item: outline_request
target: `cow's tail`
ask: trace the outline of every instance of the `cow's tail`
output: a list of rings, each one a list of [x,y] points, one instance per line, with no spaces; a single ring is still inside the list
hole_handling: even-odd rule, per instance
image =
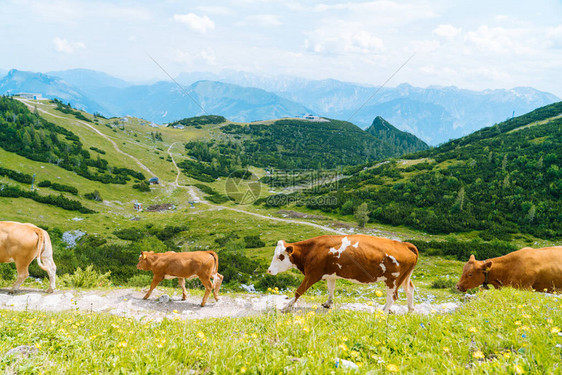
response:
[[[49,247],[51,246],[50,241],[45,241],[45,236],[44,232],[41,228],[37,228],[35,232],[38,236],[37,249],[37,253],[36,257],[39,267],[45,271],[48,271],[48,268],[42,263],[41,258],[43,252],[47,252],[52,253],[52,248],[47,249],[47,243]]]
[[[415,288],[413,283],[411,280],[411,276],[415,267],[417,264],[419,257],[419,252],[416,246],[408,242],[403,242],[408,248],[415,256],[415,261],[412,263],[410,268],[405,272],[404,271],[403,277],[399,280],[398,287],[402,286],[406,292],[410,288]],[[396,294],[398,289],[396,288]]]

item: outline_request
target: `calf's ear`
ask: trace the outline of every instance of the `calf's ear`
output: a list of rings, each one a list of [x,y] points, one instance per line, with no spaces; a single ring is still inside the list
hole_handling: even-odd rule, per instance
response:
[[[146,252],[141,252],[143,259],[146,259],[147,257],[145,253]]]
[[[292,246],[287,246],[285,250],[286,250],[286,251],[290,256],[293,252],[293,250],[294,250]]]
[[[469,261],[475,261],[475,258],[473,254],[471,254],[469,258]]]
[[[490,269],[492,265],[492,261],[490,260],[488,260],[484,262],[484,270],[486,270]]]

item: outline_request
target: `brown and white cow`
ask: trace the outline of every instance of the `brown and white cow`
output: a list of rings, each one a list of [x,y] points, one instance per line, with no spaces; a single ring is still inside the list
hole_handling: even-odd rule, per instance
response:
[[[181,287],[183,292],[182,300],[186,300],[187,294],[185,286],[185,279],[193,279],[198,277],[205,287],[205,293],[200,306],[205,306],[205,305],[212,289],[214,297],[218,302],[218,293],[223,279],[222,275],[218,273],[218,255],[212,251],[204,251],[184,252],[178,253],[171,251],[163,253],[155,253],[151,251],[141,253],[137,267],[140,270],[152,271],[154,275],[150,288],[143,299],[148,299],[154,288],[164,279],[169,279],[178,278],[178,283]]]
[[[23,223],[4,221],[0,223],[0,263],[16,262],[17,278],[12,288],[11,293],[15,292],[29,275],[28,268],[32,261],[36,258],[39,267],[46,271],[48,275],[50,283],[47,292],[52,293],[56,285],[56,266],[53,259],[53,253],[52,246],[49,235],[46,231],[30,223]]]
[[[502,256],[478,262],[472,254],[464,266],[462,275],[457,285],[457,289],[462,292],[483,285],[486,289],[490,283],[497,289],[507,285],[515,288],[542,291],[562,290],[562,246],[535,249],[531,248],[524,248]]]
[[[387,288],[387,296],[384,311],[388,313],[392,304],[398,297],[398,289],[402,286],[406,292],[409,311],[413,311],[414,286],[410,279],[418,258],[418,250],[413,244],[389,239],[364,235],[325,235],[294,243],[290,243],[280,240],[277,245],[268,273],[274,275],[295,268],[301,271],[304,275],[304,279],[296,291],[295,296],[282,311],[289,311],[301,295],[305,293],[307,289],[320,280],[326,280],[329,296],[328,301],[322,305],[327,308],[332,305],[336,279],[341,278],[364,284],[384,281]]]

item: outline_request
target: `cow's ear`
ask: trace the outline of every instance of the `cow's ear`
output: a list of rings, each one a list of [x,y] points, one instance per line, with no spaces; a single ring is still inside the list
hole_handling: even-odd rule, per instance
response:
[[[287,246],[285,250],[290,256],[292,254],[294,249],[293,248],[292,246]]]
[[[146,259],[147,257],[145,253],[146,252],[141,252],[141,255],[143,259]]]
[[[492,260],[488,260],[484,262],[484,270],[489,270],[491,268],[492,264]]]
[[[470,261],[475,261],[475,258],[473,254],[471,254],[469,260]]]

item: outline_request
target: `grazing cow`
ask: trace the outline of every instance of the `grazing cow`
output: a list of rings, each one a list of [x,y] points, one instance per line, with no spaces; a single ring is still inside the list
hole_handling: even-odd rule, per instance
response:
[[[52,246],[49,235],[46,231],[32,224],[27,223],[9,222],[0,222],[0,263],[15,262],[17,271],[17,278],[12,288],[11,293],[15,292],[29,275],[28,268],[31,262],[36,258],[39,267],[46,271],[48,275],[50,283],[47,292],[50,293],[54,292],[56,281],[56,266],[53,259],[53,253]]]
[[[277,245],[268,273],[274,275],[292,268],[296,268],[304,274],[304,279],[296,291],[295,296],[282,311],[287,311],[291,309],[299,297],[305,293],[307,289],[320,280],[326,280],[329,296],[328,301],[322,305],[327,308],[332,305],[336,279],[341,278],[363,284],[374,283],[378,281],[384,281],[387,287],[387,296],[384,311],[388,313],[392,304],[398,297],[398,289],[402,286],[406,292],[409,311],[413,311],[413,302],[414,286],[410,279],[418,258],[418,250],[413,244],[389,239],[362,235],[339,236],[325,235],[294,243],[290,243],[280,240]]]
[[[151,251],[141,253],[137,267],[140,270],[152,271],[154,275],[150,288],[143,299],[148,299],[154,288],[164,279],[169,279],[178,278],[178,283],[181,287],[183,292],[182,300],[186,300],[187,294],[185,286],[185,279],[192,279],[198,277],[203,284],[206,290],[200,306],[205,306],[205,305],[212,289],[214,297],[218,302],[218,292],[224,277],[218,273],[218,255],[212,251],[206,251],[184,252],[178,253],[171,251],[163,253],[155,253]]]
[[[502,256],[478,262],[472,254],[464,266],[462,275],[457,285],[457,289],[462,292],[483,285],[487,290],[490,283],[497,289],[507,285],[515,288],[542,291],[562,290],[562,246],[535,249],[531,248],[524,248]]]

